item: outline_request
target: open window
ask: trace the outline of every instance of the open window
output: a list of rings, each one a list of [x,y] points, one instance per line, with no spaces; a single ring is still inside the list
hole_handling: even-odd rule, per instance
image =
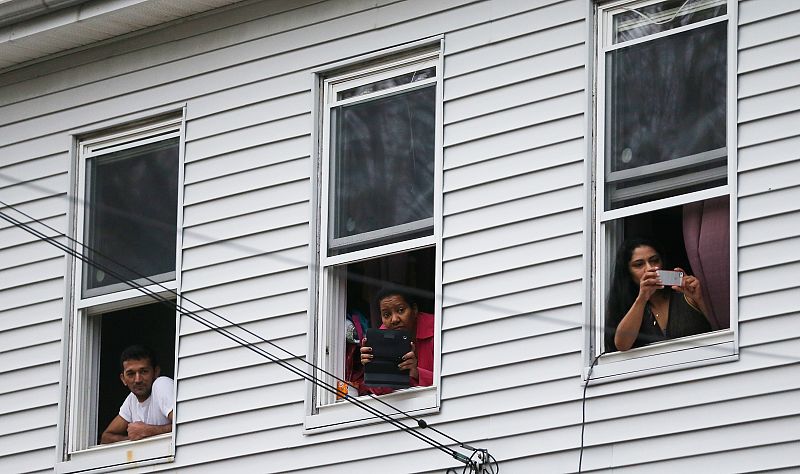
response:
[[[87,261],[75,260],[72,280],[74,296],[72,322],[64,461],[56,466],[59,473],[113,466],[122,467],[168,460],[173,455],[172,434],[99,446],[100,435],[116,415],[129,391],[120,382],[120,354],[128,345],[143,344],[154,350],[163,375],[174,379],[176,327],[175,295],[177,267],[181,117],[168,117],[104,131],[82,137],[78,143],[76,197],[76,229],[77,249]],[[169,301],[159,302],[137,290],[135,286],[144,286]]]
[[[658,367],[679,366],[732,355],[733,350],[731,292],[731,200],[731,175],[735,158],[729,153],[730,93],[729,20],[727,0],[608,1],[597,8],[597,129],[594,200],[594,304],[591,358],[604,351],[613,353],[603,357],[593,378],[637,372]],[[607,314],[610,292],[619,290],[620,282],[612,280],[619,245],[636,237],[659,243],[669,268],[680,267],[701,281],[708,327],[688,337],[672,336],[665,327],[665,341],[618,353],[608,339],[613,339],[615,315]]]
[[[368,327],[379,328],[380,322],[374,299],[379,289],[389,284],[403,287],[416,296],[420,311],[432,314],[436,312],[437,250],[440,220],[439,183],[440,163],[439,142],[439,51],[426,51],[348,68],[322,78],[323,100],[320,202],[319,281],[315,362],[327,371],[351,382],[350,394],[357,393],[360,373],[358,341]],[[313,428],[369,417],[365,412],[354,412],[325,389],[314,389],[312,413],[305,426]],[[408,392],[421,391],[418,387],[392,393],[400,398],[412,398],[411,408],[435,406],[435,395],[419,396]],[[338,385],[332,377],[321,376],[330,387]],[[433,336],[438,348],[438,335]]]

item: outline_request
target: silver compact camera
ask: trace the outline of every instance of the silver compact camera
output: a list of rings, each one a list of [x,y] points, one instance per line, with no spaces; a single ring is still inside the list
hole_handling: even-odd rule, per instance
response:
[[[661,270],[657,270],[657,274],[659,278],[664,286],[681,286],[684,273],[680,271]]]

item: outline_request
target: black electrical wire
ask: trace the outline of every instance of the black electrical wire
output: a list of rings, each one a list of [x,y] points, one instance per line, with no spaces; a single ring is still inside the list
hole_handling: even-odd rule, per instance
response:
[[[595,357],[591,364],[587,374],[586,382],[584,386],[582,400],[582,414],[581,427],[580,446],[580,450],[578,472],[582,472],[582,463],[584,447],[585,419],[586,421],[586,399],[587,389],[590,382],[593,369],[601,356],[605,354],[605,350]]]
[[[228,330],[217,325],[196,313],[152,290],[129,280],[111,268],[77,251],[36,229],[0,211],[0,217],[17,227],[54,246],[85,263],[103,271],[107,274],[159,302],[167,305],[188,316],[197,322],[271,361],[332,394],[339,394],[337,388],[328,385],[311,375]],[[339,381],[345,382],[329,372],[267,340],[240,325],[197,303],[151,279],[60,232],[43,222],[0,200],[4,207],[11,209],[56,233],[58,237],[63,237],[70,241],[149,282],[159,287],[178,298],[190,302],[202,310],[214,315],[231,325],[284,352],[294,358],[302,361],[318,371],[330,376]],[[413,429],[400,421],[360,400],[345,394],[344,399],[454,458],[468,466],[470,458]],[[371,398],[392,409],[399,414],[417,422],[419,428],[428,428],[458,444],[462,448],[476,450],[428,425],[423,419],[417,419],[369,393]]]

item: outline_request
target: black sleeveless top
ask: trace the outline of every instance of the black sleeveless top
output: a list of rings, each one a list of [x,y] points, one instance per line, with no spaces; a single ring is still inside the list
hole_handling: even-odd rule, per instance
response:
[[[632,347],[640,347],[654,342],[694,335],[711,331],[710,324],[704,315],[689,304],[682,293],[672,291],[670,295],[669,304],[669,317],[666,330],[662,331],[656,320],[649,302],[646,306],[638,336]]]

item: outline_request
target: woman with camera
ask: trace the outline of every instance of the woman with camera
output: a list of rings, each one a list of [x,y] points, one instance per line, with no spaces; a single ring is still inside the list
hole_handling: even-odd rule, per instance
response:
[[[659,341],[693,335],[711,331],[711,327],[705,316],[707,309],[702,293],[700,280],[693,276],[688,276],[680,267],[673,270],[683,274],[679,284],[667,285],[662,280],[661,271],[665,266],[659,244],[645,239],[636,238],[624,240],[617,253],[606,309],[605,342],[607,352],[622,351]]]

